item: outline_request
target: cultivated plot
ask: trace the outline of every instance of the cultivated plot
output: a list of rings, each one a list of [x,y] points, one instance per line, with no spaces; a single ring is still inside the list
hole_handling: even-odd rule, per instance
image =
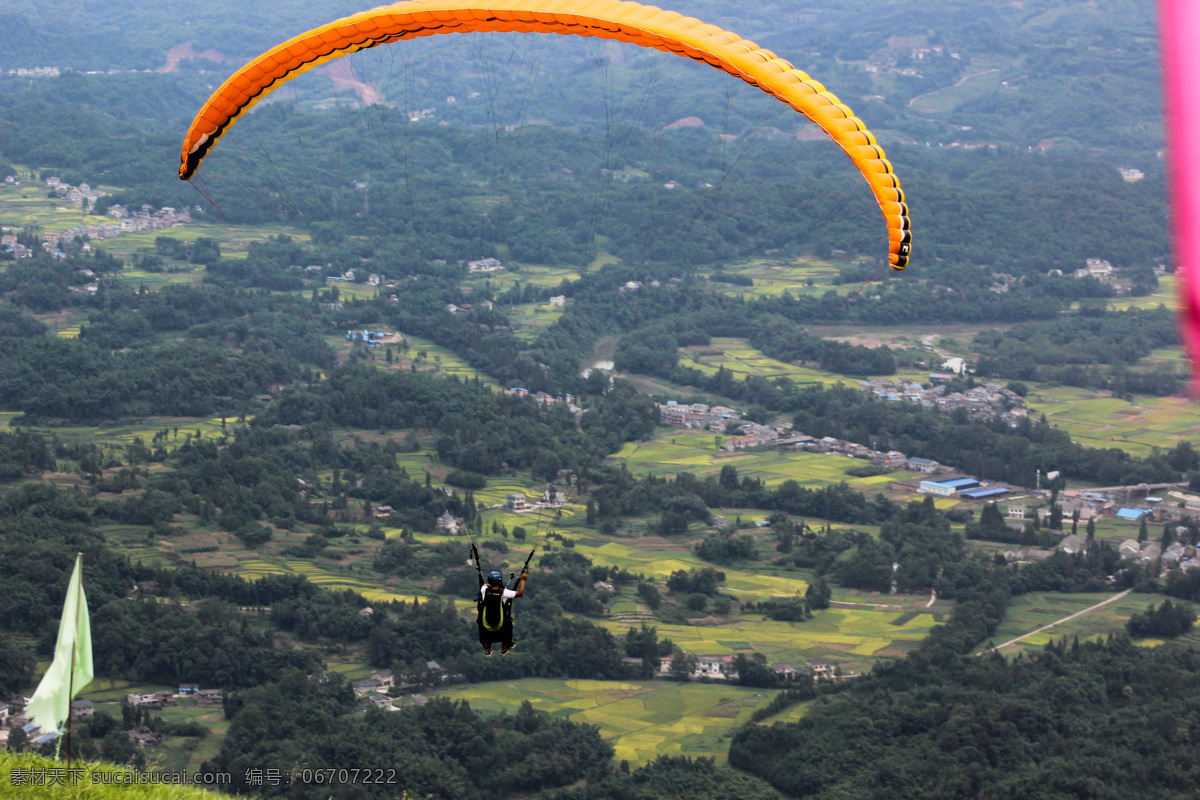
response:
[[[632,768],[644,764],[662,755],[708,756],[723,764],[728,755],[728,740],[736,728],[746,724],[755,709],[768,703],[772,692],[717,684],[689,684],[669,682],[634,682],[527,679],[508,682],[494,682],[438,691],[436,695],[468,700],[473,710],[485,713],[514,712],[527,700],[536,709],[577,722],[596,725],[602,736],[614,745],[616,760],[628,760]]]
[[[844,481],[870,495],[885,490],[888,482],[916,477],[915,473],[901,471],[865,478],[849,476],[847,470],[862,467],[868,463],[862,460],[803,451],[785,452],[768,448],[731,452],[716,448],[719,439],[723,444],[729,437],[711,432],[672,428],[660,428],[649,442],[628,442],[611,458],[625,461],[630,472],[636,475],[676,475],[682,472],[689,472],[699,477],[717,476],[725,465],[737,468],[739,478],[750,477],[761,479],[768,486],[776,486],[791,479],[810,489]]]
[[[987,645],[977,646],[976,652],[1004,643],[1053,623],[1053,627],[1005,647],[1000,651],[1009,658],[1023,652],[1038,653],[1048,644],[1064,639],[1070,643],[1077,636],[1082,642],[1125,633],[1127,620],[1135,613],[1144,613],[1150,604],[1156,605],[1167,599],[1175,603],[1187,603],[1164,595],[1133,593],[1073,619],[1059,623],[1065,618],[1110,599],[1116,593],[1065,593],[1037,592],[1013,598],[1009,604],[1003,621]],[[1200,632],[1194,631],[1181,638],[1194,644],[1200,644]],[[1143,640],[1143,644],[1158,644],[1161,640]]]
[[[1136,397],[1133,403],[1109,396],[1108,392],[1100,392],[1074,387],[1035,385],[1026,400],[1032,414],[1044,414],[1049,422],[1069,431],[1074,441],[1092,447],[1121,449],[1141,458],[1150,455],[1153,448],[1171,449],[1181,440],[1200,440],[1200,406],[1183,397]]]

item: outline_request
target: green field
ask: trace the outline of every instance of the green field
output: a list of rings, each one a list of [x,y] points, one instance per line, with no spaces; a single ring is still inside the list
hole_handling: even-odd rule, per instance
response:
[[[415,599],[427,599],[428,595],[415,592],[391,592],[375,578],[357,577],[348,570],[321,567],[310,561],[291,559],[267,559],[250,557],[239,560],[235,573],[252,580],[270,574],[295,574],[302,575],[311,582],[335,591],[350,589],[375,602],[411,602]]]
[[[840,665],[844,671],[858,673],[865,671],[880,658],[902,655],[922,641],[938,621],[933,614],[910,611],[916,597],[889,597],[884,600],[908,604],[903,608],[832,608],[820,611],[809,621],[792,623],[766,619],[760,615],[744,615],[735,622],[721,625],[683,625],[671,623],[656,623],[659,638],[667,638],[686,652],[698,655],[730,655],[748,650],[763,653],[770,663],[790,663],[798,667],[814,659],[828,659]],[[604,620],[601,624],[615,634],[627,632],[633,626],[628,622]]]
[[[858,283],[836,284],[839,269],[852,262],[840,262],[809,258],[786,261],[778,259],[761,258],[724,265],[718,271],[731,275],[753,279],[753,286],[742,286],[716,281],[709,281],[710,288],[728,295],[752,298],[781,295],[785,290],[794,296],[806,295],[822,296],[831,290],[844,296],[858,288]],[[705,277],[712,273],[706,270]],[[881,278],[887,275],[881,272]]]
[[[672,428],[659,428],[650,442],[628,442],[612,458],[624,461],[634,475],[673,475],[683,472],[690,472],[700,477],[717,476],[725,465],[736,466],[739,478],[752,477],[762,479],[767,486],[775,486],[789,479],[813,488],[843,481],[868,493],[884,491],[890,481],[912,479],[916,474],[902,471],[864,478],[846,475],[846,471],[867,464],[864,460],[807,452],[783,452],[771,449],[728,452],[716,449],[715,440],[719,435],[710,432]],[[731,437],[720,436],[723,441]]]
[[[387,341],[376,350],[390,346],[396,354],[392,369],[410,368],[415,361],[418,371],[436,371],[441,374],[457,376],[464,379],[479,380],[483,385],[496,389],[501,388],[496,381],[472,367],[452,351],[428,340],[397,331],[397,337],[407,341],[410,347],[406,353],[400,352],[399,341]],[[423,358],[418,354],[422,352],[426,353]],[[382,351],[378,357],[384,357]]]
[[[577,680],[524,679],[516,681],[487,683],[436,691],[436,695],[469,701],[472,709],[486,713],[514,712],[526,700],[536,709],[577,722],[596,725],[602,736],[614,745],[616,760],[628,760],[631,767],[643,765],[662,755],[708,756],[723,764],[728,755],[728,741],[736,728],[746,724],[754,710],[769,703],[770,693],[761,690],[715,684],[685,684],[670,682],[620,682]]]
[[[908,105],[920,113],[927,114],[947,114],[967,103],[988,95],[1001,94],[1009,90],[1002,86],[1005,75],[996,69],[967,76],[953,85],[913,98]]]
[[[1145,612],[1147,606],[1170,598],[1174,604],[1184,601],[1155,594],[1130,593],[1123,598],[1091,612],[1005,647],[1001,652],[1009,658],[1023,652],[1032,653],[1040,652],[1048,643],[1065,638],[1069,641],[1076,637],[1083,641],[1125,633],[1125,625],[1132,614]],[[1114,593],[1068,594],[1064,593],[1038,592],[1014,598],[1010,601],[1004,620],[987,645],[979,645],[975,652],[981,652],[991,646],[1003,643],[1109,599]],[[1200,631],[1195,630],[1179,638],[1194,645],[1200,644]],[[1157,644],[1161,640],[1149,639],[1139,643],[1149,645]]]
[[[564,314],[564,308],[560,306],[553,306],[547,303],[529,304],[505,307],[504,311],[514,329],[514,333],[518,338],[531,343]]]
[[[149,417],[135,423],[86,427],[80,426],[45,428],[31,427],[26,429],[51,437],[58,437],[67,444],[90,443],[113,445],[123,447],[132,443],[139,436],[148,448],[161,447],[172,451],[186,442],[188,433],[194,436],[198,430],[204,438],[216,439],[226,433],[232,434],[238,422],[235,416],[227,417],[223,428],[221,416],[206,418]],[[160,441],[157,445],[152,442],[154,435],[164,429],[171,429],[171,433],[165,441]],[[173,431],[178,427],[178,437]]]
[[[1169,274],[1158,277],[1159,286],[1153,294],[1140,297],[1126,296],[1107,299],[1107,307],[1116,310],[1122,310],[1133,308],[1153,309],[1161,305],[1171,309],[1178,309],[1180,305],[1179,298],[1176,291],[1176,275]],[[1079,303],[1075,303],[1072,308],[1077,308]]]
[[[1107,392],[1099,392],[1073,387],[1030,384],[1031,390],[1026,400],[1032,414],[1045,414],[1049,422],[1070,432],[1073,440],[1083,445],[1102,448],[1118,448],[1138,457],[1148,456],[1153,448],[1170,449],[1181,440],[1200,441],[1200,406],[1188,399],[1179,397],[1135,397],[1135,404],[1109,396]]]
[[[745,339],[716,337],[707,345],[684,348],[681,352],[681,364],[710,375],[714,374],[722,367],[740,381],[749,376],[771,379],[785,377],[797,383],[812,383],[830,386],[837,383],[856,384],[854,380],[828,372],[798,366],[770,358],[748,344]]]
[[[87,213],[81,206],[64,206],[65,199],[46,197],[50,187],[39,183],[25,183],[20,186],[0,184],[0,224],[9,227],[35,226],[51,232],[59,232],[78,225],[112,224],[115,220],[110,217]]]
[[[175,271],[167,273],[138,270],[127,267],[116,273],[116,283],[130,289],[137,290],[144,288],[148,291],[158,291],[163,287],[169,285],[184,285],[197,286],[203,281],[204,267],[193,267],[189,266],[180,271]]]
[[[557,287],[563,283],[577,280],[580,276],[581,271],[580,267],[525,264],[521,264],[516,271],[509,268],[490,273],[476,273],[468,275],[465,285],[471,287],[473,291],[482,291],[486,294],[489,290],[494,294],[500,294],[510,290],[515,284],[532,285],[547,288]]]

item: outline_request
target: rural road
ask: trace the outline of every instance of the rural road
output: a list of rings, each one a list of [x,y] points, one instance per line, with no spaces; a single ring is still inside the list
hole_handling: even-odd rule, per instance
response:
[[[982,652],[985,653],[992,652],[1020,641],[1028,637],[1047,630],[1059,624],[1088,613],[1103,606],[1116,601],[1124,597],[1130,593],[1133,589],[1128,589],[1108,599],[1082,610],[999,645]]]

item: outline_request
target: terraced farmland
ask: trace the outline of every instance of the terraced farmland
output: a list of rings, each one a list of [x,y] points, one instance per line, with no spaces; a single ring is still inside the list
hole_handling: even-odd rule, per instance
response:
[[[603,681],[528,679],[515,681],[486,683],[435,692],[440,696],[468,700],[472,709],[486,713],[515,712],[522,702],[529,701],[535,709],[598,727],[602,736],[613,744],[617,761],[628,760],[631,767],[647,763],[662,755],[708,756],[723,764],[727,757],[728,740],[735,728],[747,723],[754,710],[770,701],[771,692],[716,684],[685,684],[669,682],[615,682]]]
[[[239,561],[236,572],[244,577],[251,579],[274,574],[295,574],[304,576],[307,580],[328,589],[335,590],[350,589],[375,602],[411,602],[416,598],[425,599],[429,596],[415,593],[397,593],[386,590],[376,581],[357,578],[347,572],[333,571],[319,566],[309,561],[291,559],[278,562],[255,558],[247,558]]]

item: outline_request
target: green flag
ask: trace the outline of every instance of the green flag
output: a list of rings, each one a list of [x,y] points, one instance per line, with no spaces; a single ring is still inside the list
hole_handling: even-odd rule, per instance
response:
[[[70,703],[74,696],[91,682],[94,676],[89,615],[82,584],[82,554],[77,557],[67,592],[53,661],[25,709],[31,720],[45,732],[58,731],[69,715]]]

